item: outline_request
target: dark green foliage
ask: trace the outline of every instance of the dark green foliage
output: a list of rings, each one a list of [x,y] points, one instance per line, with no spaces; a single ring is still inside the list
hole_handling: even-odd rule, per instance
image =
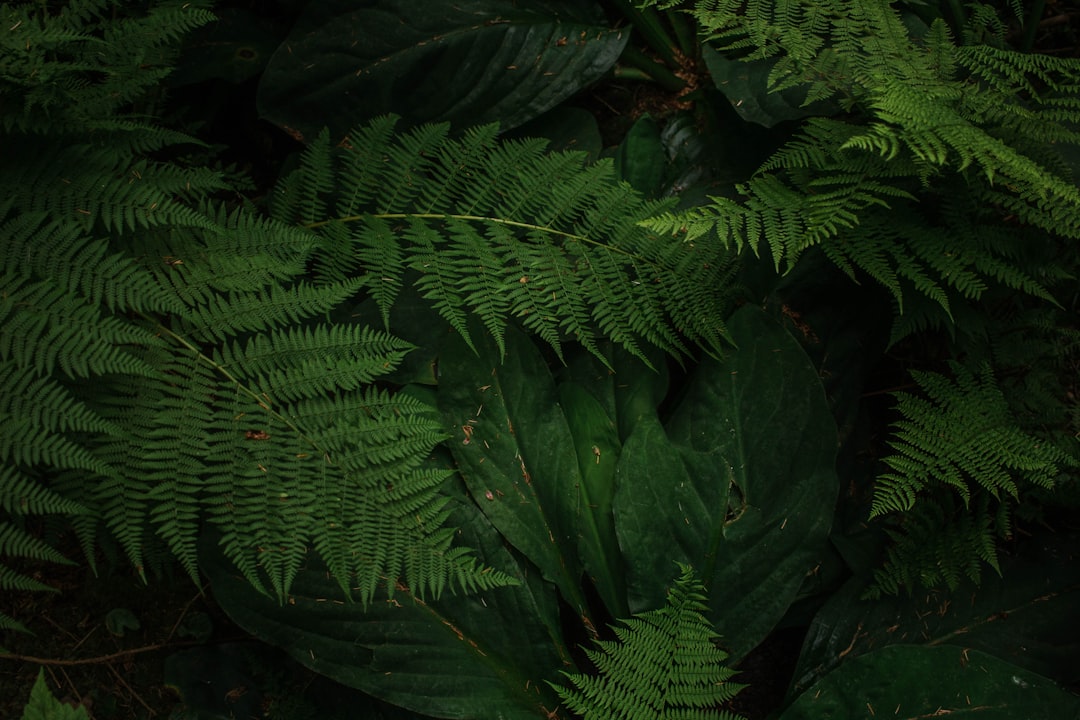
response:
[[[775,92],[798,88],[806,93],[805,110],[827,112],[827,100],[845,113],[809,118],[736,192],[696,208],[647,220],[649,228],[770,256],[777,270],[790,270],[808,248],[817,248],[856,282],[871,278],[889,291],[897,308],[891,331],[894,344],[928,330],[944,329],[954,338],[953,357],[969,357],[978,377],[955,365],[956,383],[934,374],[912,373],[932,400],[901,395],[901,421],[875,493],[871,518],[891,512],[889,532],[895,541],[879,577],[891,590],[915,580],[953,584],[961,573],[976,577],[982,560],[996,567],[996,541],[1010,536],[1012,511],[1030,496],[1047,498],[1049,488],[1077,467],[1076,425],[1069,419],[1068,349],[1047,328],[1076,322],[1059,309],[1069,295],[1076,243],[1080,238],[1080,192],[1073,181],[1067,147],[1078,145],[1080,62],[1006,50],[987,11],[973,14],[958,43],[943,18],[927,23],[888,4],[733,2],[696,2],[692,12],[715,49],[746,61],[771,64],[767,90]],[[1030,352],[1019,362],[1006,354],[1041,342],[1045,354]]]
[[[217,603],[240,625],[313,670],[412,712],[451,717],[733,717],[730,659],[750,674],[762,639],[815,615],[831,637],[803,678],[824,683],[773,714],[800,718],[834,706],[848,713],[956,710],[970,680],[1011,709],[1074,706],[1045,680],[963,650],[869,649],[897,642],[940,643],[1052,608],[1059,625],[1074,585],[1028,575],[1020,599],[978,603],[1006,586],[1040,522],[1060,530],[1080,505],[1077,293],[1080,193],[1072,177],[1080,134],[1080,63],[1010,50],[1007,41],[1038,27],[1039,11],[1010,28],[988,4],[907,4],[699,0],[671,13],[612,3],[425,0],[423,18],[399,3],[275,5],[260,20],[258,51],[226,27],[180,50],[184,36],[234,9],[205,1],[46,0],[0,4],[0,458],[0,592],[48,591],[65,535],[80,544],[88,564],[125,558],[143,578],[175,563],[200,584],[209,575]],[[533,118],[613,68],[617,78],[577,98],[584,108]],[[935,629],[925,619],[939,598],[970,609]],[[232,52],[250,80],[237,86],[211,66]],[[652,74],[671,94],[654,103],[629,87]],[[894,670],[913,691],[877,693],[872,685]],[[352,49],[365,37],[388,43],[357,66]],[[469,107],[529,129],[503,136]],[[403,97],[398,67],[429,83]],[[256,85],[268,118],[305,148],[256,119]],[[947,689],[909,698],[947,668]],[[1016,648],[1055,635],[1013,630]],[[1055,560],[1075,566],[1075,543],[1061,543]],[[861,594],[872,609],[836,623]],[[254,78],[277,39],[285,38],[262,78]],[[567,649],[586,637],[596,642],[583,658]],[[310,60],[330,46],[342,50],[324,65]],[[734,313],[735,278],[749,290]],[[1018,693],[1039,684],[1043,705]],[[978,589],[986,565],[1002,576]],[[0,630],[26,628],[0,613]],[[684,572],[668,591],[673,558]],[[366,86],[390,104],[367,103]]]
[[[718,709],[744,686],[729,681],[734,673],[722,664],[728,655],[716,645],[716,636],[702,613],[707,610],[703,586],[696,580],[690,567],[683,565],[681,574],[670,590],[666,606],[628,618],[614,629],[617,641],[595,641],[595,648],[585,651],[598,670],[596,677],[564,672],[573,687],[556,689],[566,706],[586,720],[676,720],[734,720],[737,716]]]
[[[1012,535],[1012,511],[1020,496],[1053,488],[1065,471],[1080,468],[1080,462],[1048,439],[1025,431],[990,370],[985,365],[978,373],[953,363],[953,379],[934,373],[912,373],[926,397],[898,392],[898,410],[903,418],[894,425],[893,452],[883,460],[890,470],[878,477],[871,516],[890,516],[896,528],[889,531],[895,541],[882,568],[875,573],[877,590],[896,592],[902,587],[933,586],[943,582],[954,589],[963,574],[976,581],[980,576],[980,559],[998,571],[997,542]]]

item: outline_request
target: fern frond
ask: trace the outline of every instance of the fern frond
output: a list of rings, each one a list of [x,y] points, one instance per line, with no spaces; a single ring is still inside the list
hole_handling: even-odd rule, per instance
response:
[[[373,295],[385,321],[409,270],[419,273],[415,285],[456,331],[468,337],[470,315],[477,316],[500,342],[504,323],[513,318],[561,352],[562,343],[569,339],[595,351],[599,337],[610,337],[639,355],[645,342],[682,354],[687,340],[713,348],[722,346],[723,325],[699,322],[702,315],[722,318],[727,288],[697,289],[694,305],[679,296],[663,295],[657,279],[675,274],[690,286],[689,278],[709,267],[731,267],[728,254],[658,238],[638,226],[637,221],[666,208],[642,201],[629,187],[616,182],[609,161],[586,166],[580,153],[546,153],[540,141],[498,141],[494,128],[475,129],[453,140],[445,126],[426,126],[403,133],[393,132],[394,122],[382,119],[352,133],[342,147],[330,148],[326,136],[315,141],[299,171],[284,180],[275,195],[274,211],[283,222],[305,218],[328,204],[350,214],[306,224],[325,241],[313,260],[326,279],[361,276]],[[335,201],[304,197],[304,188],[314,185],[317,170],[334,172]]]
[[[0,38],[0,88],[6,99],[0,114],[0,128],[41,134],[79,128],[93,128],[108,121],[167,77],[179,48],[178,40],[192,29],[217,20],[206,1],[163,0],[143,9],[139,15],[116,14],[113,3],[63,3],[61,7],[46,9],[33,4],[5,3],[0,11],[6,31]]]
[[[33,477],[10,465],[0,466],[0,506],[10,517],[37,514],[77,515],[90,513],[88,508],[56,492],[41,482],[41,478]]]
[[[192,328],[192,333],[197,337],[224,339],[242,332],[266,330],[280,324],[293,323],[327,312],[354,295],[361,285],[360,281],[354,280],[326,286],[317,286],[302,282],[289,287],[276,284],[246,292],[212,295],[206,303],[189,309],[183,316]]]
[[[904,517],[897,527],[888,531],[892,543],[880,568],[875,570],[872,584],[865,593],[866,598],[876,598],[884,594],[895,595],[902,591],[912,592],[917,587],[936,587],[944,584],[954,590],[963,578],[978,584],[984,563],[1000,574],[997,545],[999,540],[1008,536],[1010,525],[1009,504],[996,502],[989,495],[982,495],[968,507],[958,507],[949,496],[942,496],[920,503]]]
[[[777,268],[789,268],[808,245],[818,245],[847,274],[865,273],[887,287],[903,309],[905,288],[933,297],[948,314],[958,298],[975,298],[997,283],[1048,299],[1047,286],[1031,268],[1016,265],[1017,249],[1024,246],[1016,227],[1027,226],[1063,238],[1080,238],[1080,194],[1053,145],[1079,144],[1080,106],[1074,101],[1080,84],[1080,62],[980,45],[957,46],[944,22],[937,21],[920,37],[912,37],[896,8],[880,3],[774,3],[762,1],[713,0],[697,2],[694,16],[716,44],[747,59],[772,58],[776,61],[768,82],[773,90],[811,82],[816,98],[837,97],[851,112],[842,119],[812,118],[739,189],[739,198],[713,198],[708,206],[648,220],[645,225],[654,231],[694,239],[708,235],[739,251],[770,253]],[[954,215],[945,222],[921,201],[926,196],[948,199],[953,192],[978,200],[967,221]],[[887,229],[889,222],[912,217],[907,236]],[[987,235],[1005,226],[1008,243],[987,241]]]
[[[38,375],[46,375],[58,368],[71,377],[86,377],[92,374],[112,372],[148,375],[154,371],[123,347],[147,342],[146,332],[113,316],[103,315],[97,308],[50,281],[34,282],[9,271],[0,277],[6,292],[0,298],[0,325],[5,326],[0,338],[0,360],[12,362],[21,368],[32,368]]]
[[[737,716],[716,708],[732,698],[743,686],[729,681],[734,672],[722,664],[728,655],[716,645],[716,635],[703,613],[706,609],[704,588],[688,566],[682,566],[682,573],[669,592],[666,605],[662,608],[637,615],[614,627],[617,641],[595,641],[595,649],[586,649],[586,653],[598,670],[598,676],[588,676],[563,672],[573,687],[553,685],[566,707],[586,720],[690,720],[734,720]]]
[[[926,394],[925,398],[905,393],[897,393],[898,409],[904,418],[894,423],[895,435],[889,443],[894,452],[883,460],[891,470],[878,478],[870,517],[910,510],[921,493],[932,486],[943,485],[951,487],[966,507],[977,487],[999,500],[1003,495],[1018,496],[1020,484],[1041,487],[1051,487],[1068,458],[1055,448],[1019,428],[1002,393],[988,367],[976,373],[953,363],[954,380],[939,374],[917,372],[912,375]]]
[[[220,354],[214,358],[220,368],[245,378],[276,401],[290,402],[327,393],[357,390],[375,378],[395,368],[413,346],[388,334],[357,325],[320,325],[313,328],[293,328],[253,336],[242,346],[238,343],[222,346]]]

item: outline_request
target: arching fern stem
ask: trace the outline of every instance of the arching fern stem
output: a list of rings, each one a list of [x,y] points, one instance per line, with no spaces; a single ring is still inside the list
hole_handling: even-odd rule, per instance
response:
[[[604,248],[644,262],[651,262],[636,254],[603,242],[596,241],[584,236],[534,224],[494,217],[443,213],[370,213],[372,214],[355,215],[304,224],[305,229],[314,229],[336,223],[357,222],[369,217],[386,220],[420,219],[425,220],[457,220],[467,222],[483,222],[526,230],[537,231],[563,237],[569,240]]]

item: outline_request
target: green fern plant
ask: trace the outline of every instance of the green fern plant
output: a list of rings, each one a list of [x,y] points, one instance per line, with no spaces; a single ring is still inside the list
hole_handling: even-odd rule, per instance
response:
[[[777,268],[789,268],[808,247],[817,247],[855,279],[867,275],[891,291],[902,315],[911,290],[936,302],[947,321],[956,298],[980,298],[989,286],[997,284],[1052,301],[1048,284],[1060,275],[1052,263],[1030,266],[1020,249],[1046,244],[1047,234],[1075,241],[1080,231],[1080,195],[1054,145],[1078,143],[1072,99],[1080,88],[1080,63],[1014,52],[987,45],[956,46],[944,21],[910,30],[898,10],[885,4],[860,2],[783,4],[760,1],[698,3],[694,14],[705,35],[722,49],[755,60],[771,60],[770,91],[805,86],[807,104],[833,98],[850,112],[844,118],[812,118],[730,198],[718,197],[702,207],[649,220],[648,227],[694,239],[707,234],[732,247],[770,254]]]
[[[321,242],[314,275],[325,282],[358,277],[362,290],[374,298],[387,328],[390,311],[408,275],[415,275],[418,290],[456,331],[469,340],[468,316],[476,316],[504,350],[504,328],[511,318],[546,341],[561,358],[563,341],[571,340],[601,358],[597,340],[608,337],[644,360],[644,347],[657,347],[677,355],[688,355],[691,343],[721,352],[725,333],[722,319],[729,300],[732,266],[729,254],[686,243],[662,240],[637,224],[670,205],[644,201],[626,184],[616,182],[610,160],[586,166],[582,153],[544,153],[545,140],[498,141],[495,125],[468,129],[460,139],[450,138],[447,125],[431,125],[397,135],[395,119],[387,117],[360,128],[334,149],[325,133],[308,148],[297,171],[285,178],[273,197],[274,218],[314,230]]]
[[[743,686],[729,680],[735,673],[723,664],[728,655],[716,645],[716,635],[702,613],[707,609],[703,587],[689,566],[683,565],[663,607],[634,616],[613,629],[618,640],[596,640],[594,649],[586,649],[586,654],[599,672],[594,676],[563,672],[572,687],[553,685],[566,707],[586,720],[663,720],[679,718],[702,720],[735,720],[738,716],[719,708],[734,697]]]
[[[3,7],[25,44],[50,50],[7,65],[4,77],[5,174],[0,180],[4,291],[0,298],[0,464],[4,555],[59,561],[25,526],[30,515],[66,515],[91,565],[100,534],[114,538],[138,573],[164,549],[197,578],[201,543],[223,553],[255,587],[284,601],[309,552],[317,552],[346,593],[365,602],[399,578],[419,595],[503,585],[512,579],[479,566],[467,549],[454,546],[441,487],[450,472],[427,462],[447,433],[430,400],[379,381],[413,348],[385,328],[401,287],[412,281],[455,330],[469,338],[465,318],[475,314],[500,343],[506,322],[520,322],[560,350],[567,339],[598,352],[600,338],[611,338],[639,355],[648,344],[688,354],[691,341],[719,349],[730,259],[700,247],[660,239],[636,224],[657,208],[614,179],[610,162],[586,166],[581,154],[545,152],[542,143],[498,141],[494,126],[470,131],[455,140],[442,125],[400,133],[389,117],[357,130],[344,147],[331,147],[325,135],[310,146],[273,196],[273,218],[241,203],[222,201],[229,189],[219,172],[166,159],[198,141],[141,119],[135,106],[151,107],[147,82],[119,98],[109,84],[153,54],[167,73],[170,40],[211,16],[199,5],[164,3],[146,13],[102,2],[70,4],[55,11]],[[373,297],[384,323],[325,320],[334,310]],[[3,590],[39,586],[7,567],[0,576]],[[160,35],[149,30],[189,10],[190,19]],[[36,68],[60,57],[45,75]]]
[[[957,42],[944,19],[923,21],[889,4],[733,2],[696,2],[691,12],[707,42],[730,56],[771,65],[767,91],[803,90],[806,107],[827,99],[845,111],[832,117],[810,117],[748,180],[699,207],[646,220],[650,229],[770,257],[777,270],[789,270],[813,247],[856,281],[873,280],[888,290],[894,303],[891,344],[930,330],[948,330],[954,357],[981,358],[987,368],[974,375],[958,368],[955,383],[933,374],[914,374],[932,400],[902,395],[887,471],[879,478],[871,515],[895,520],[889,531],[894,543],[878,576],[879,589],[918,581],[954,583],[960,573],[976,577],[983,561],[996,568],[995,542],[1009,535],[1012,511],[1030,495],[1048,496],[1056,482],[1075,470],[1076,444],[1064,408],[1063,351],[1035,361],[1012,365],[1000,354],[1001,346],[1018,346],[1016,332],[1032,333],[1016,322],[1002,344],[1001,307],[1022,305],[1055,315],[1068,288],[1073,248],[1079,238],[1080,196],[1061,147],[1077,144],[1075,99],[1080,91],[1080,63],[1007,50],[1001,40],[1004,25],[985,8],[971,15]],[[1031,377],[1040,394],[1015,392],[1013,377]]]
[[[920,585],[932,586],[943,582],[954,589],[962,575],[979,581],[981,560],[999,573],[997,543],[1012,534],[1012,512],[1022,495],[1052,489],[1065,472],[1080,468],[1078,459],[1055,445],[1052,439],[1024,430],[988,366],[975,372],[953,362],[953,379],[937,373],[912,373],[924,394],[897,393],[899,419],[889,443],[894,452],[882,460],[890,470],[878,477],[870,516],[894,519],[889,532],[896,544],[889,548],[883,567],[876,571],[872,595]]]

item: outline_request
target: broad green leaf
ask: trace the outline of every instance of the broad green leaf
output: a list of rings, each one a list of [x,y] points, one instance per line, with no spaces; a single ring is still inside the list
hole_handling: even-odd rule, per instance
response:
[[[561,105],[504,134],[504,138],[543,138],[549,140],[548,152],[577,151],[586,153],[586,163],[593,163],[599,158],[603,149],[603,141],[596,118],[593,114],[583,109],[565,105]]]
[[[621,448],[615,423],[597,399],[582,386],[573,382],[564,382],[558,387],[561,406],[570,429],[581,478],[580,490],[581,496],[579,555],[585,569],[609,611],[617,618],[629,615],[612,505],[614,495],[615,469]]]
[[[1052,681],[982,652],[954,646],[933,647],[898,645],[885,648],[847,662],[809,688],[780,716],[780,720],[821,720],[825,718],[863,718],[884,717],[893,720],[919,720],[937,717],[973,717],[985,720],[1055,719],[1068,720],[1080,717],[1080,698],[1062,689]]]
[[[169,76],[167,82],[173,87],[197,83],[210,79],[219,79],[238,84],[256,75],[263,70],[279,43],[282,35],[266,17],[237,7],[219,7],[216,11],[218,21],[198,29],[189,36],[176,68]]]
[[[85,708],[81,706],[76,708],[60,702],[50,693],[44,677],[44,669],[39,672],[31,692],[29,701],[24,710],[21,720],[90,720]]]
[[[343,600],[338,584],[322,568],[304,568],[296,578],[287,604],[280,605],[273,599],[257,593],[214,552],[207,552],[202,565],[213,584],[215,598],[234,622],[258,638],[281,648],[303,665],[338,682],[410,710],[435,717],[518,720],[541,718],[557,703],[545,681],[555,679],[558,670],[573,665],[561,640],[557,601],[550,585],[523,570],[497,533],[467,497],[461,496],[448,522],[460,528],[462,542],[476,550],[481,562],[520,579],[520,585],[461,596],[444,595],[437,599],[421,600],[400,584],[389,599],[364,607]]]
[[[624,349],[608,341],[601,341],[599,345],[604,361],[591,352],[580,351],[568,353],[566,366],[559,375],[561,383],[572,382],[585,389],[598,400],[609,417],[614,418],[620,443],[625,442],[640,418],[654,415],[668,393],[669,377],[664,353],[655,347],[642,348],[651,367]]]
[[[346,0],[323,0],[310,4],[292,32],[271,59],[260,84],[258,102],[261,115],[303,139],[313,138],[324,125],[330,128],[332,137],[340,138],[362,121],[383,114],[398,114],[411,123],[447,121],[464,126],[496,122],[509,129],[539,115],[601,77],[615,62],[630,36],[626,30],[607,28],[593,3],[493,0],[418,0],[407,3],[385,0],[362,5]]]
[[[631,185],[647,198],[658,198],[662,196],[664,181],[668,160],[662,143],[660,126],[653,118],[646,114],[635,122],[618,148],[615,155],[615,164],[618,177]]]
[[[698,369],[665,427],[656,416],[641,419],[624,445],[617,472],[615,516],[626,569],[630,608],[635,613],[662,605],[668,567],[673,560],[696,567],[710,594],[713,620],[736,660],[759,643],[783,615],[825,545],[838,492],[835,470],[836,429],[815,370],[795,340],[783,328],[756,308],[746,307],[735,314],[727,325],[738,348],[723,361],[705,361]]]
[[[811,624],[794,677],[793,693],[801,692],[842,662],[894,643],[961,646],[991,653],[1026,669],[1068,684],[1080,680],[1080,623],[1075,612],[1080,604],[1080,566],[1075,560],[1076,535],[1046,535],[1030,541],[1020,555],[1002,557],[1002,575],[987,574],[978,587],[966,580],[954,591],[943,590],[925,591],[913,596],[883,597],[872,602],[859,599],[866,587],[865,581],[853,580],[823,606]]]
[[[545,360],[529,338],[509,327],[505,339],[506,352],[502,359],[494,341],[487,333],[473,333],[476,353],[458,336],[446,341],[440,361],[439,405],[452,436],[449,445],[471,496],[499,533],[539,568],[545,579],[556,584],[575,611],[585,618],[589,615],[581,589],[582,568],[577,551],[586,504],[573,437],[559,402],[558,392]]]
[[[727,57],[705,44],[702,49],[702,56],[716,86],[728,99],[736,111],[744,120],[771,128],[778,123],[810,116],[835,114],[839,109],[835,102],[824,100],[804,104],[810,86],[806,84],[787,88],[777,91],[770,87],[770,76],[776,63],[775,59],[745,61]]]

